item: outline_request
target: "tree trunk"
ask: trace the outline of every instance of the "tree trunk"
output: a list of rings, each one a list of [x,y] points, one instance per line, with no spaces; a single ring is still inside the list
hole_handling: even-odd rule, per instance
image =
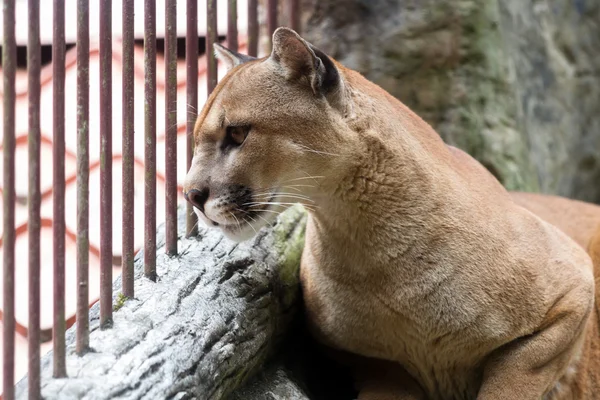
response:
[[[90,351],[81,357],[75,354],[75,326],[67,332],[67,379],[52,379],[52,353],[42,360],[42,396],[47,399],[222,399],[231,394],[261,369],[266,359],[275,351],[298,308],[300,298],[298,276],[300,257],[304,242],[305,212],[301,207],[294,207],[282,215],[275,227],[263,230],[254,240],[237,245],[224,238],[215,230],[203,230],[198,238],[183,239],[184,215],[180,213],[179,256],[171,258],[164,254],[164,228],[158,230],[157,283],[143,277],[143,255],[138,253],[135,263],[135,299],[124,300],[120,294],[122,280],[118,279],[113,284],[114,324],[112,329],[99,330],[99,304],[94,305],[90,312]],[[289,378],[286,369],[276,365],[261,373],[255,382],[232,396],[239,399],[304,399],[303,391]],[[17,385],[17,399],[27,399],[27,378]]]

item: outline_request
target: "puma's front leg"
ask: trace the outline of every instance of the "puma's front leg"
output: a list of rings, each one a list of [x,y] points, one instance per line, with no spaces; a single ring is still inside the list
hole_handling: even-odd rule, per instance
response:
[[[482,384],[478,396],[478,400],[501,400],[508,399],[539,400],[553,388],[580,349],[593,303],[594,290],[593,281],[586,280],[576,288],[561,296],[559,295],[538,329],[529,336],[519,338],[496,351],[485,364]]]

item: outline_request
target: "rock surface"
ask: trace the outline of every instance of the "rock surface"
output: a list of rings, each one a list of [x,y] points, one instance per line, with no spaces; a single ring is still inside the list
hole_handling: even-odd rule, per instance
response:
[[[600,85],[600,0],[491,0],[487,1],[469,0],[307,0],[304,16],[306,37],[323,50],[349,67],[357,70],[401,100],[434,127],[446,141],[464,149],[485,165],[508,189],[546,192],[600,203]]]
[[[90,339],[91,351],[80,357],[75,354],[75,326],[67,332],[67,379],[52,379],[52,353],[42,359],[42,396],[46,399],[223,399],[244,384],[248,378],[259,372],[268,356],[274,351],[296,312],[300,300],[298,279],[299,263],[304,241],[305,213],[301,207],[295,207],[282,214],[274,227],[262,230],[255,239],[238,245],[224,238],[215,230],[201,230],[199,238],[183,239],[185,221],[181,212],[179,220],[180,231],[179,256],[171,258],[164,254],[164,229],[158,229],[157,283],[143,277],[143,255],[138,253],[135,263],[135,298],[124,302],[118,301],[121,285],[120,277],[113,284],[114,324],[113,329],[99,330],[99,304],[94,305],[90,312]],[[235,395],[240,399],[303,399],[303,392],[288,376],[283,368],[276,366],[262,373],[256,381]],[[27,379],[17,385],[17,399],[27,399]]]

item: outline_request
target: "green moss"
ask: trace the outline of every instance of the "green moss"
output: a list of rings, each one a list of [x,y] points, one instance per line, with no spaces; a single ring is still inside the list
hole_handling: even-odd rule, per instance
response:
[[[503,38],[499,26],[499,13],[497,1],[486,1],[475,7],[476,1],[463,2],[471,6],[462,8],[461,19],[461,42],[465,50],[465,55],[455,75],[455,87],[462,87],[466,96],[458,103],[460,119],[453,129],[455,133],[451,135],[457,145],[466,151],[488,168],[508,190],[539,191],[538,180],[528,156],[527,141],[519,131],[517,112],[515,88],[511,86],[510,67],[510,59],[504,48]]]
[[[117,296],[115,303],[113,307],[113,311],[117,311],[122,308],[125,303],[127,299],[127,297],[121,293],[120,292]]]
[[[280,221],[273,231],[278,252],[280,255],[280,260],[278,273],[280,282],[286,286],[295,286],[299,284],[299,278],[300,262],[305,240],[306,219],[307,217],[306,212],[302,206],[298,205],[291,208],[280,216]],[[282,300],[285,306],[293,303],[298,292],[290,290],[285,292],[285,296]]]

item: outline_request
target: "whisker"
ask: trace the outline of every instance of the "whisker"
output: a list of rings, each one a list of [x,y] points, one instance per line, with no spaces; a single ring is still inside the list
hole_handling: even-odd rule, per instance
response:
[[[254,215],[258,217],[261,219],[265,222],[267,226],[272,227],[276,221],[270,222],[259,214],[258,213]],[[271,211],[269,210],[261,210],[264,211]],[[275,213],[278,214],[280,213]]]
[[[309,198],[308,196],[303,194],[299,194],[283,192],[262,192],[264,193],[259,193],[252,195],[255,196],[272,196],[281,195],[303,197],[308,199]]]
[[[255,233],[256,236],[258,234],[256,230],[250,222],[245,218],[243,218],[244,222],[246,222],[252,229]]]
[[[316,187],[315,185],[297,184],[295,185],[290,185],[280,186],[283,188],[293,188],[304,187],[308,187],[312,188]],[[297,190],[299,189],[294,189]]]
[[[253,208],[257,207],[261,205],[270,205],[283,207],[286,206],[292,206],[297,204],[299,203],[278,202],[279,203],[269,202],[252,202],[254,203],[249,203],[243,204],[248,206],[249,208]],[[315,205],[302,205],[307,209],[311,210],[315,211],[314,210],[319,207]],[[266,210],[260,210],[263,211],[268,211]]]
[[[240,222],[236,216],[230,211],[229,210],[229,214],[232,216],[233,216],[237,223],[238,227],[238,228],[241,232],[242,229],[241,228]]]
[[[243,210],[239,210],[239,209],[237,210],[243,212],[247,215],[243,218],[250,218],[253,222],[257,222],[250,214],[250,213]]]
[[[320,155],[339,156],[339,154],[332,153],[316,150],[302,144],[297,143],[293,143],[297,146],[303,149],[308,152],[314,153]]]
[[[292,182],[307,179],[314,179],[325,178],[325,176],[312,176],[308,175],[310,176],[304,177],[294,178],[286,181],[283,183],[288,182]]]
[[[291,199],[297,199],[314,203],[314,200],[313,200],[306,196],[293,194],[285,193],[273,193],[271,194],[262,194],[252,196],[254,197],[265,197],[269,198],[273,195],[283,197],[287,197]]]
[[[274,210],[262,209],[264,210],[259,210],[257,211],[261,213],[264,212],[269,212],[274,214],[279,215],[282,213]],[[259,217],[260,217],[260,214],[254,214]]]

